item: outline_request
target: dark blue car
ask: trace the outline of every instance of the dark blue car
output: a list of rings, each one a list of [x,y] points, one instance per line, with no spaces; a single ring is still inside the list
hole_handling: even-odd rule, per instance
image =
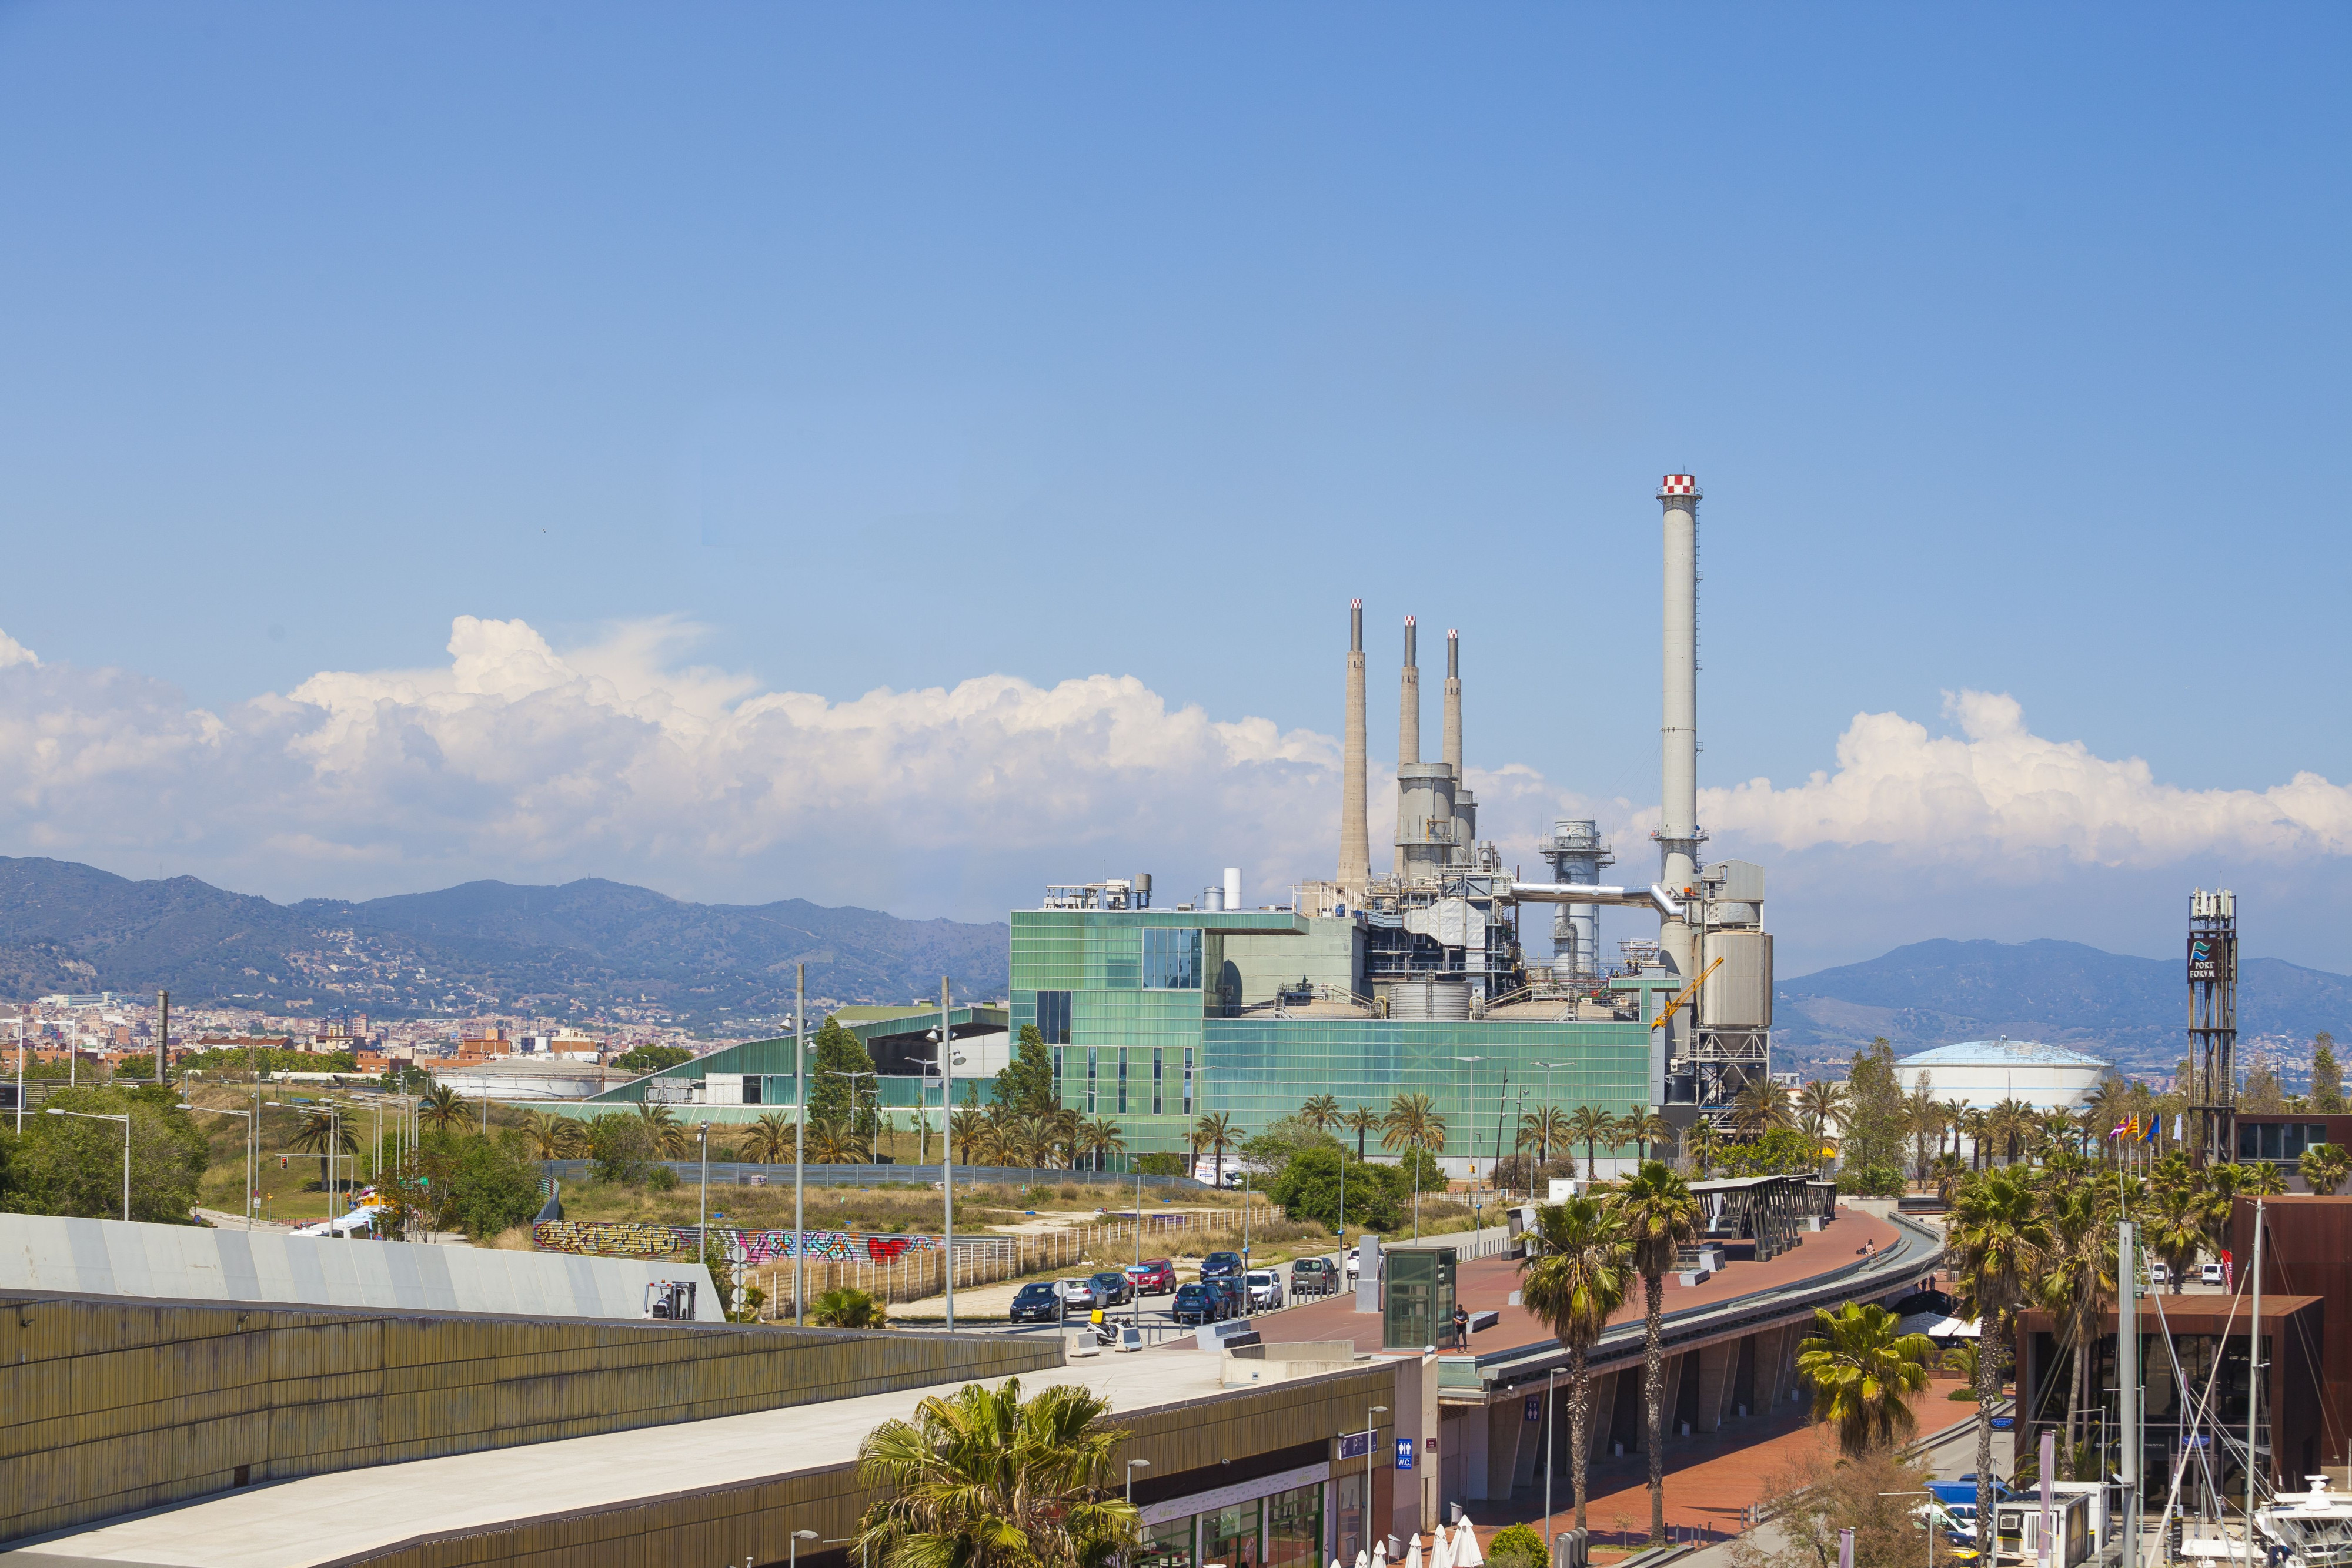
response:
[[[1196,1282],[1188,1282],[1176,1290],[1170,1313],[1177,1324],[1183,1326],[1198,1326],[1221,1321],[1228,1315],[1223,1297],[1213,1286]]]
[[[1012,1302],[1009,1312],[1010,1322],[1056,1322],[1060,1316],[1060,1305],[1052,1284],[1044,1282],[1034,1282],[1022,1287]]]
[[[1232,1251],[1215,1251],[1207,1255],[1201,1266],[1200,1276],[1204,1281],[1224,1278],[1239,1279],[1244,1271],[1244,1263],[1241,1254]]]

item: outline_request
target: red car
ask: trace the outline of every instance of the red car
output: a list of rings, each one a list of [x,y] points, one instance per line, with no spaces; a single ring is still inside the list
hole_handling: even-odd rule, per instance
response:
[[[1162,1258],[1128,1266],[1122,1270],[1137,1296],[1172,1293],[1177,1286],[1176,1271],[1172,1260]]]

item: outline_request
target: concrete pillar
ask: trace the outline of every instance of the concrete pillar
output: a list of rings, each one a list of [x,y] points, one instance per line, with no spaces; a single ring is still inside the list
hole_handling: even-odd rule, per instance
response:
[[[1547,1428],[1542,1419],[1530,1424],[1525,1420],[1525,1397],[1521,1398],[1517,1406],[1521,1427],[1518,1441],[1518,1458],[1511,1478],[1512,1490],[1536,1483],[1548,1454],[1563,1457],[1569,1453],[1566,1388],[1560,1387],[1554,1400],[1548,1418],[1556,1425],[1547,1443]],[[1542,1396],[1538,1392],[1538,1410],[1542,1409]]]
[[[1738,1342],[1727,1341],[1702,1347],[1698,1352],[1698,1421],[1695,1424],[1697,1430],[1708,1432],[1718,1430],[1722,1423],[1726,1396],[1731,1384],[1731,1374],[1737,1364]]]
[[[1486,1410],[1484,1461],[1467,1493],[1478,1499],[1507,1500],[1518,1478],[1521,1452],[1532,1447],[1528,1436],[1541,1429],[1524,1420],[1525,1396],[1515,1395],[1499,1397]]]
[[[1661,1424],[1665,1435],[1670,1438],[1678,1435],[1675,1417],[1679,1404],[1682,1384],[1691,1355],[1668,1355],[1664,1361],[1661,1410]],[[1643,1409],[1644,1434],[1646,1438],[1646,1404]]]

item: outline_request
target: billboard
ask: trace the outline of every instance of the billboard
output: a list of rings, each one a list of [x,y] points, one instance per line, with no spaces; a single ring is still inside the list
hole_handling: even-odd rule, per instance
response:
[[[2234,942],[2231,936],[2216,933],[2192,933],[2189,938],[2187,978],[2191,983],[2204,982],[2220,983],[2234,978]]]

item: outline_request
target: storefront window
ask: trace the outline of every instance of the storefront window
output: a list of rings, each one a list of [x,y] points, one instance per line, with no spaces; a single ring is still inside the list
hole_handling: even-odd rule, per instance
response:
[[[1126,1559],[1133,1568],[1193,1568],[1193,1516],[1187,1515],[1178,1519],[1141,1528],[1139,1548]]]
[[[1358,1552],[1369,1551],[1370,1543],[1364,1535],[1364,1499],[1369,1479],[1360,1461],[1352,1469],[1342,1469],[1335,1480],[1335,1510],[1337,1527],[1336,1556],[1344,1563],[1352,1563]]]
[[[1266,1507],[1265,1557],[1268,1568],[1315,1568],[1321,1561],[1323,1484],[1314,1483],[1268,1498]]]
[[[1261,1500],[1252,1500],[1201,1516],[1203,1562],[1225,1564],[1227,1568],[1265,1568],[1261,1542]]]

